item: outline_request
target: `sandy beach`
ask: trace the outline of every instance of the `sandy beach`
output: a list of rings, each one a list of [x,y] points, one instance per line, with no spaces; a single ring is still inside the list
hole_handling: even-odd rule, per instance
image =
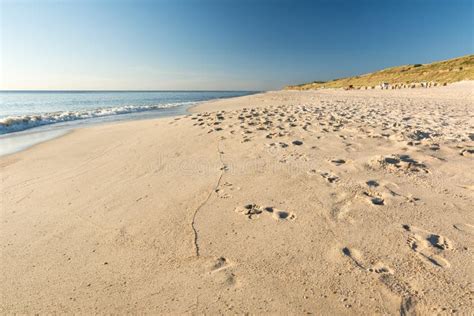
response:
[[[335,315],[471,314],[474,309],[474,211],[474,81],[427,89],[367,90],[277,91],[204,103],[192,109],[189,115],[170,118],[124,122],[83,128],[15,154],[0,158],[1,188],[1,314],[78,313],[258,314],[263,313]]]

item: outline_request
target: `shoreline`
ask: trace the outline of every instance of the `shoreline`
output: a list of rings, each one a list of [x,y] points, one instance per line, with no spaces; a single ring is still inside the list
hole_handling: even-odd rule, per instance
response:
[[[274,91],[234,98],[208,101],[188,109],[189,115],[117,122],[74,129],[71,133],[0,158],[2,206],[0,241],[3,262],[0,280],[4,286],[0,308],[3,313],[207,313],[303,313],[314,311],[323,314],[395,314],[405,311],[424,314],[449,312],[468,313],[472,306],[469,289],[474,230],[473,200],[474,178],[470,165],[474,158],[474,136],[470,129],[474,107],[473,82],[456,86],[413,91]]]
[[[97,118],[82,120],[76,120],[43,125],[16,132],[8,133],[0,135],[0,145],[3,149],[0,153],[0,157],[4,157],[10,155],[26,150],[30,148],[66,135],[76,130],[92,127],[105,124],[119,124],[123,122],[151,120],[160,119],[170,117],[177,117],[191,114],[190,109],[195,107],[202,103],[211,102],[223,99],[234,98],[236,97],[224,97],[211,100],[197,102],[186,109],[184,113],[177,114],[175,113],[170,114],[164,113],[156,116],[148,117],[142,115],[152,115],[154,111],[147,111],[135,113],[131,113],[115,115],[106,116],[101,119]],[[11,143],[14,138],[25,138],[25,140],[16,145]],[[85,92],[90,93],[91,91],[66,91],[63,93],[78,92]],[[31,136],[40,139],[37,141],[30,141]],[[118,92],[116,91],[92,91],[98,93],[109,92]],[[262,92],[252,92],[250,95],[261,93]],[[46,91],[43,93],[49,93],[52,91]],[[130,91],[118,91],[126,93]],[[232,91],[221,91],[224,92],[234,92]],[[38,93],[43,91],[34,91]],[[177,91],[168,91],[172,93]],[[125,115],[124,118],[120,116]]]
[[[66,136],[67,134],[72,133],[75,129],[64,129],[62,130],[41,131],[39,132],[35,131],[32,133],[20,133],[22,134],[15,133],[14,135],[4,136],[0,137],[0,145],[2,148],[0,152],[0,158],[9,156],[17,153],[22,152],[46,142],[52,141],[55,139]],[[31,140],[32,135],[37,140]],[[23,140],[18,141],[18,138]]]

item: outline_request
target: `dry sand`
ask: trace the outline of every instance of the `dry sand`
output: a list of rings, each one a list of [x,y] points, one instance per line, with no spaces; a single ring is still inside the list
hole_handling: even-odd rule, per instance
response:
[[[0,159],[1,180],[1,313],[199,313],[386,314],[467,314],[473,312],[474,190],[474,83],[466,82],[440,88],[387,91],[280,91],[207,103],[194,108],[192,116],[104,125],[77,130],[65,136]]]

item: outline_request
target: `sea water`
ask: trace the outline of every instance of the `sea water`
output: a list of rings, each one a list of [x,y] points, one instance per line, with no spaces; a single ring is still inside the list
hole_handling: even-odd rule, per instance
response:
[[[18,151],[40,142],[59,136],[74,128],[86,125],[125,120],[172,116],[185,114],[188,108],[198,103],[209,100],[247,95],[256,92],[246,91],[0,91],[0,156]]]

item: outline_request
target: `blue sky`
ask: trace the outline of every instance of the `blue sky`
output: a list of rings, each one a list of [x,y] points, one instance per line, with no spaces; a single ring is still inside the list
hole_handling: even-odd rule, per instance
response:
[[[364,73],[393,65],[436,61],[473,53],[473,0],[365,0],[312,0],[177,0],[135,1],[82,0],[46,1],[0,0],[1,20],[1,89],[239,89],[262,90],[277,89],[285,85],[316,80],[324,80]]]

